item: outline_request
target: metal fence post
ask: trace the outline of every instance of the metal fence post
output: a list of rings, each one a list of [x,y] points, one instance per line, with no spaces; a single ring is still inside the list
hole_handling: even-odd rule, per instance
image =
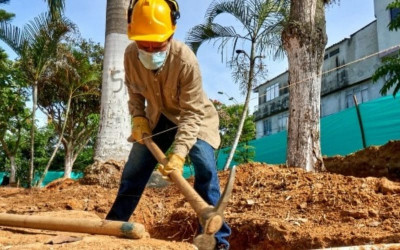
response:
[[[359,124],[362,138],[363,148],[366,148],[366,143],[364,130],[363,125],[361,114],[358,104],[358,102],[356,96],[357,95],[353,95],[353,97],[354,101],[357,114]]]

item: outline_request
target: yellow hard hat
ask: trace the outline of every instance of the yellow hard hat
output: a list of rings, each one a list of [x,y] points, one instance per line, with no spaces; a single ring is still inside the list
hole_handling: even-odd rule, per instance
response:
[[[178,3],[174,0],[131,0],[128,11],[128,29],[127,31],[129,40],[141,41],[164,42],[175,32],[176,26],[176,19],[180,17]]]

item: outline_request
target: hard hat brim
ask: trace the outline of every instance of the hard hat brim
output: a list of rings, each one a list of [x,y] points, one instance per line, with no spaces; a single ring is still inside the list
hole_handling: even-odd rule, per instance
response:
[[[163,42],[167,40],[174,32],[174,30],[171,31],[165,34],[158,34],[140,35],[132,35],[128,34],[128,38],[131,40],[138,41],[144,41],[159,42]]]

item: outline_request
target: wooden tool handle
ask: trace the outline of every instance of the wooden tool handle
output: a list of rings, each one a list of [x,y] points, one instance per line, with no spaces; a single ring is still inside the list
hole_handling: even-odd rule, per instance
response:
[[[106,235],[110,235],[138,239],[145,237],[148,234],[142,224],[126,222],[95,219],[75,218],[65,218],[30,215],[18,215],[14,214],[0,213],[0,226],[20,227],[38,229],[60,231],[84,233]]]
[[[209,210],[211,206],[206,203],[203,199],[186,180],[182,176],[179,171],[173,171],[169,176],[171,180],[175,183],[197,214],[199,217],[205,212],[203,211]],[[152,153],[159,163],[165,165],[168,163],[168,159],[158,146],[154,142],[150,137],[144,139],[145,144]]]

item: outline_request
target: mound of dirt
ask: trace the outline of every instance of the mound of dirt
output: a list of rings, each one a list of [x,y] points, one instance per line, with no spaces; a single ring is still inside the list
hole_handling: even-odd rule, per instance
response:
[[[229,240],[233,249],[311,249],[355,245],[393,243],[400,243],[400,183],[385,178],[348,176],[332,173],[306,173],[301,169],[282,166],[253,163],[238,166],[234,188],[230,202],[225,212],[225,218],[232,229],[232,234]],[[42,189],[0,188],[0,212],[20,214],[38,214],[47,212],[56,216],[85,217],[89,214],[103,219],[111,206],[117,192],[116,188],[108,188],[98,185],[91,186],[65,180]],[[147,188],[135,212],[130,220],[144,225],[151,236],[141,247],[145,249],[193,249],[191,243],[197,232],[197,219],[193,210],[174,184],[161,188]],[[40,230],[14,229],[7,227],[0,227],[0,248],[4,246],[14,249],[49,249],[45,243],[60,233]],[[134,248],[141,242],[105,236],[94,236],[71,233],[62,235],[83,237],[80,241],[51,246],[52,249],[125,249],[128,245]],[[377,154],[365,153],[365,157],[371,155],[370,162],[375,161],[386,164],[384,160],[376,160],[378,156],[389,156],[379,150],[394,150],[394,146],[385,146],[373,148]],[[219,176],[222,188],[226,183],[229,172],[220,172]],[[352,162],[349,167],[357,166],[357,157],[349,156]],[[365,163],[365,158],[360,156],[359,162]],[[344,167],[330,165],[338,169],[346,170]],[[399,152],[391,151],[390,155]],[[346,173],[352,173],[349,169]]]
[[[400,141],[389,141],[388,143],[382,146],[371,146],[346,156],[337,156],[324,158],[325,166],[329,172],[360,177],[366,177],[370,176],[379,177],[386,177],[393,180],[397,180],[400,179]]]
[[[125,163],[125,161],[117,161],[109,160],[111,161],[102,162],[98,161],[87,167],[85,171],[84,178],[80,179],[79,182],[84,185],[97,185],[108,188],[115,188],[119,187],[120,180]],[[170,185],[170,182],[166,181],[158,171],[154,171],[150,178],[148,182],[147,187],[164,187]]]
[[[124,161],[115,161],[112,160],[104,162],[98,161],[87,167],[84,174],[84,178],[80,179],[80,184],[93,185],[99,185],[103,187],[110,188],[115,188],[119,186],[120,177],[125,163]]]

